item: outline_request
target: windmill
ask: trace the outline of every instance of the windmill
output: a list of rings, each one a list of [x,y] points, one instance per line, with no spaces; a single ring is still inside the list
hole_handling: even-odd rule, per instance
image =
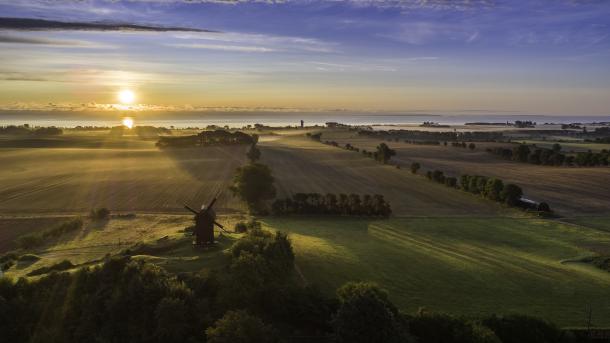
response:
[[[227,232],[221,224],[216,221],[216,214],[213,207],[219,195],[217,194],[209,204],[208,206],[202,206],[200,211],[197,211],[185,204],[184,208],[195,214],[194,220],[196,224],[193,234],[195,237],[195,241],[194,245],[199,246],[214,244],[214,225],[218,226],[223,231]]]

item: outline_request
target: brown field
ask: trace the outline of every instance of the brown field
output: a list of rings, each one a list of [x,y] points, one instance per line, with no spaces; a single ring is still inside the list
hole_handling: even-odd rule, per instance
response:
[[[438,169],[444,171],[448,175],[457,176],[461,174],[482,175],[501,178],[506,182],[516,183],[523,188],[525,197],[538,201],[545,201],[560,214],[565,215],[596,214],[605,214],[610,213],[610,167],[594,167],[588,168],[539,166],[530,164],[508,161],[486,152],[485,148],[498,143],[477,143],[477,148],[473,151],[467,149],[444,146],[414,145],[401,142],[386,142],[389,146],[397,151],[397,155],[392,158],[406,169],[413,162],[419,162],[422,166],[420,173],[429,170]],[[358,137],[356,133],[336,131],[326,131],[323,135],[322,140],[334,140],[342,145],[349,143],[361,149],[373,150],[382,141],[377,139]],[[356,155],[356,152],[349,152]]]
[[[182,203],[188,203],[195,206],[208,201],[219,189],[226,189],[236,168],[245,162],[245,147],[213,147],[201,149],[182,149],[159,151],[151,141],[139,141],[135,147],[107,148],[0,148],[0,213],[70,213],[87,211],[95,207],[107,207],[114,211],[169,212],[183,212]],[[219,200],[217,208],[229,211],[242,210],[242,205],[225,190]]]
[[[430,183],[420,177],[411,175],[408,171],[396,169],[392,166],[383,166],[359,154],[324,145],[302,136],[283,136],[276,139],[261,142],[262,161],[270,166],[276,179],[276,186],[278,190],[278,197],[284,197],[297,192],[380,194],[384,195],[391,205],[396,216],[443,216],[466,215],[470,216],[508,214],[514,212],[496,204],[466,193],[456,191],[437,184]]]

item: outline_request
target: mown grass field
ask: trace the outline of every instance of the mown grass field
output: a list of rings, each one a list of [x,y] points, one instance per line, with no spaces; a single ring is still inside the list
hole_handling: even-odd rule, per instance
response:
[[[549,319],[563,326],[582,326],[586,324],[589,305],[593,310],[593,324],[600,326],[610,326],[610,274],[585,264],[561,262],[591,254],[593,246],[610,252],[610,233],[540,219],[490,218],[420,218],[371,221],[341,219],[295,218],[289,219],[264,219],[267,228],[289,232],[297,257],[296,262],[307,281],[318,285],[327,292],[333,292],[337,287],[350,280],[373,280],[389,290],[392,299],[404,310],[415,311],[422,306],[432,310],[477,316],[494,313],[525,313]]]
[[[237,167],[245,162],[245,147],[212,147],[201,149],[178,149],[161,151],[155,147],[153,141],[137,141],[109,140],[109,147],[81,148],[0,148],[0,213],[67,213],[87,211],[95,207],[107,207],[114,211],[167,212],[183,212],[182,203],[188,203],[197,207],[210,200],[217,191],[227,188]],[[243,206],[226,190],[218,201],[217,208],[229,211],[243,210]],[[117,149],[116,144],[126,145]],[[78,141],[73,143],[78,146]]]
[[[455,176],[463,174],[482,175],[501,178],[506,182],[516,183],[522,187],[526,197],[534,200],[546,202],[561,215],[569,215],[610,214],[610,201],[608,201],[610,192],[610,167],[563,167],[541,166],[531,164],[508,161],[485,151],[486,147],[499,144],[497,143],[478,143],[475,150],[443,146],[415,145],[402,142],[385,142],[398,153],[392,159],[407,169],[412,162],[417,162],[421,164],[423,174],[427,170],[441,169],[445,174]],[[325,131],[321,140],[335,140],[342,146],[349,143],[356,147],[373,151],[382,140],[358,136],[356,132],[336,131]]]

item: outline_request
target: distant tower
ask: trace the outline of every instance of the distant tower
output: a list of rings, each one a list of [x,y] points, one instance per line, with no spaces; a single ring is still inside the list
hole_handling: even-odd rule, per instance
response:
[[[300,125],[302,129],[304,126],[304,121],[302,120],[300,120]]]

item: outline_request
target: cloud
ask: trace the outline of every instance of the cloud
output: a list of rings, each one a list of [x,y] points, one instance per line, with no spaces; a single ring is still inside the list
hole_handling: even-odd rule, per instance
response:
[[[336,44],[313,38],[274,35],[253,33],[231,32],[214,33],[206,32],[200,33],[178,33],[174,37],[180,40],[188,41],[190,43],[177,43],[172,45],[180,47],[203,48],[221,50],[258,52],[301,51],[319,53],[327,53],[336,52]],[[228,46],[231,48],[223,49],[210,43],[198,44],[202,41],[223,42],[220,46]]]
[[[226,51],[239,52],[257,52],[261,53],[270,52],[276,51],[276,50],[269,48],[253,46],[228,45],[214,44],[203,44],[194,43],[190,44],[165,44],[165,46],[179,48],[201,49],[212,50]]]
[[[175,27],[171,27],[125,23],[91,22],[75,22],[48,20],[43,19],[23,18],[0,17],[0,29],[26,31],[141,31],[164,32],[215,32],[210,30],[205,30],[193,28]]]
[[[74,41],[58,40],[43,38],[26,37],[20,36],[6,35],[0,34],[0,43],[19,44],[26,44],[49,45],[61,45],[70,46],[79,45],[79,42]]]

